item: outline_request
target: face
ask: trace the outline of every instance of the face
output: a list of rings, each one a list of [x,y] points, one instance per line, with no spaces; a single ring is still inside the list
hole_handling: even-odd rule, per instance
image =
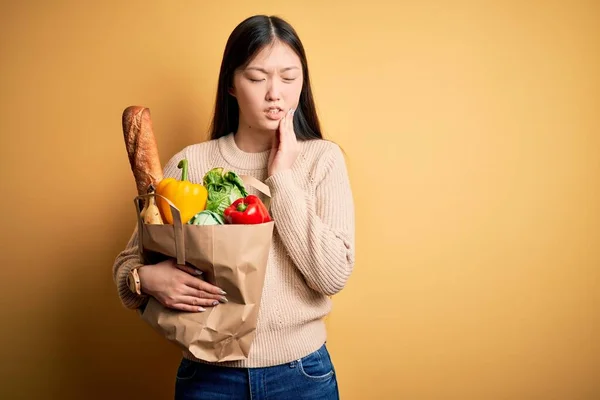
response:
[[[298,105],[303,83],[302,67],[300,59],[292,49],[287,45],[278,41],[272,46],[265,46],[250,62],[245,69],[240,69],[235,72],[233,82],[233,87],[230,92],[237,100],[240,110],[240,123],[256,129],[273,131],[277,129],[280,120],[290,108],[294,108]]]

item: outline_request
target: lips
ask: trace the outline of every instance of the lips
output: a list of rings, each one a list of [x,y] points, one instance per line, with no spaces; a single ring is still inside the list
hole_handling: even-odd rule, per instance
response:
[[[271,107],[264,110],[268,119],[276,120],[281,119],[284,110],[278,107]]]

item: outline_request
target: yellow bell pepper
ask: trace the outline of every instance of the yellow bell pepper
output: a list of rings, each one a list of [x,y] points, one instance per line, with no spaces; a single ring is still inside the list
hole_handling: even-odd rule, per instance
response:
[[[180,181],[173,178],[165,178],[159,182],[156,189],[156,193],[170,200],[177,208],[180,211],[182,223],[185,224],[195,215],[199,212],[205,209],[208,195],[207,189],[203,185],[191,183],[188,179],[188,163],[187,159],[183,159],[178,163],[178,168],[182,170],[182,177]],[[161,198],[157,196],[156,201],[164,221],[169,224],[173,224],[173,217],[168,203]]]

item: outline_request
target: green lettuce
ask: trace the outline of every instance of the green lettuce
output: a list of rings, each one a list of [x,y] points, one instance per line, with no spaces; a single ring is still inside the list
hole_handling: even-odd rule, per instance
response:
[[[224,223],[223,217],[215,212],[208,210],[203,210],[195,215],[195,216],[191,218],[188,224],[195,225],[223,225]]]
[[[207,204],[205,209],[216,213],[222,216],[225,209],[236,200],[248,195],[243,182],[239,176],[233,171],[224,172],[223,168],[214,168],[207,172],[203,178],[203,184],[208,192]]]

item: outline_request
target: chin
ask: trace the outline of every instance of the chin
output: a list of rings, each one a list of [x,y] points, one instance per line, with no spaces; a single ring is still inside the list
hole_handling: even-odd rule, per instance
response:
[[[273,131],[277,130],[279,126],[279,120],[266,120],[261,121],[257,121],[256,128],[260,130]]]

